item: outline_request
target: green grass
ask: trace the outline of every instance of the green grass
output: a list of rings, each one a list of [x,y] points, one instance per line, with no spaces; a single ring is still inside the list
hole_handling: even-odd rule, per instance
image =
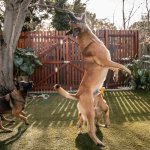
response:
[[[2,131],[0,131],[0,150],[97,150],[101,148],[96,147],[87,134],[87,129],[85,125],[84,128],[85,133],[82,135],[77,135],[78,130],[76,125],[77,119],[77,111],[76,106],[77,102],[75,101],[68,100],[56,94],[50,94],[49,99],[45,100],[41,99],[29,100],[27,105],[26,110],[30,124],[29,126],[23,125],[18,119],[14,125],[8,126],[10,128],[14,128],[14,132],[10,133],[5,133]],[[105,92],[105,98],[108,103],[110,107],[110,114],[111,126],[109,129],[103,128],[99,128],[97,131],[97,135],[107,146],[101,149],[106,150],[150,150],[150,93],[141,92],[123,91],[121,92]]]

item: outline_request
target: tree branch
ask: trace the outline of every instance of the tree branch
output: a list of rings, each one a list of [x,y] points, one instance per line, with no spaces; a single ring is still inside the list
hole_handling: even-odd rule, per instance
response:
[[[129,22],[128,23],[127,27],[128,29],[129,25],[132,13],[134,9],[134,2],[133,5],[128,17],[128,22],[126,19],[125,23],[126,21],[126,23]]]
[[[146,0],[146,6],[147,12],[150,12],[150,9],[148,7],[148,0]]]
[[[63,9],[57,7],[57,4],[48,5],[44,4],[35,4],[33,5],[28,6],[31,7],[35,7],[36,6],[43,7],[47,8],[46,7],[50,8],[54,8],[54,10],[56,10],[60,12],[65,13],[69,12],[69,10]]]
[[[123,0],[122,7],[122,15],[123,19],[122,17],[123,21],[123,25],[124,31],[126,27],[125,16],[125,9],[124,11],[125,7],[125,0]]]
[[[137,8],[134,12],[132,11],[133,12],[131,16],[130,14],[130,17],[125,21],[127,22],[134,16],[137,11],[141,6],[144,2],[142,2]]]

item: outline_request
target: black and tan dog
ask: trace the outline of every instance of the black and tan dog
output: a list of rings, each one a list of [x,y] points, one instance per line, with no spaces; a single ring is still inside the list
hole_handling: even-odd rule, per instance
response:
[[[79,101],[78,102],[78,108],[81,113],[84,117],[87,123],[88,129],[88,133],[91,138],[95,143],[95,144],[104,146],[103,142],[98,139],[95,132],[95,116],[94,103],[94,99],[101,101],[101,96],[100,98],[99,94],[95,94],[96,91],[102,87],[107,75],[108,69],[115,70],[113,71],[118,72],[119,69],[124,70],[131,75],[131,71],[123,65],[112,61],[111,58],[109,50],[106,47],[102,41],[98,39],[94,33],[91,30],[86,23],[85,13],[81,18],[78,18],[71,12],[68,13],[70,20],[69,24],[71,28],[71,30],[66,34],[72,34],[77,37],[78,45],[79,43],[80,52],[82,53],[83,57],[85,72],[84,70],[84,75],[81,82],[78,90],[76,94],[71,94],[66,91],[61,87],[59,85],[55,85],[54,87],[56,91],[63,96],[70,99]],[[105,107],[105,103],[103,103],[104,105]]]
[[[7,94],[7,95],[0,97],[0,129],[4,130],[5,131],[12,131],[11,129],[3,127],[2,122],[2,121],[6,121],[11,122],[14,120],[10,120],[4,117],[4,114],[11,113],[12,113],[12,115],[19,118],[27,125],[29,124],[26,117],[25,116],[25,112],[23,111],[25,107],[26,102],[26,98],[28,90],[32,88],[32,82],[26,82],[24,81],[20,82],[16,82],[15,80],[15,84],[16,88]]]

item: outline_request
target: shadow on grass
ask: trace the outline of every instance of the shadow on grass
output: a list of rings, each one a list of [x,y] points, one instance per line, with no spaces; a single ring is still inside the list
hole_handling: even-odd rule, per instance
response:
[[[45,100],[41,99],[33,100],[31,104],[29,105],[28,106],[26,110],[27,110],[30,116],[28,121],[32,122],[33,126],[39,127],[42,129],[44,129],[50,126],[51,127],[62,127],[75,126],[77,121],[77,113],[78,113],[76,105],[77,105],[77,101],[68,100],[57,94],[50,94],[50,95],[49,99]],[[149,113],[150,111],[150,101],[148,96],[144,97],[138,93],[135,93],[131,91],[117,91],[113,92],[105,92],[105,98],[109,105],[110,109],[110,115],[111,123],[117,123],[121,124],[125,122],[145,121],[150,119]],[[117,118],[116,116],[117,113]]]
[[[84,134],[79,134],[76,138],[75,140],[76,148],[78,148],[78,150],[100,150],[103,148],[100,146],[96,146],[96,145],[91,139],[88,134],[89,133],[82,133]],[[97,126],[97,130],[96,134],[98,138],[102,141],[103,139],[103,135],[99,128]]]
[[[32,121],[33,126],[39,127],[42,129],[44,129],[50,126],[51,127],[62,127],[75,126],[77,121],[77,106],[76,108],[77,102],[75,101],[69,100],[62,97],[57,94],[51,94],[49,98],[50,99],[45,100],[41,99],[35,100],[27,107],[28,114],[30,115],[29,119],[30,123]]]
[[[50,94],[50,98],[46,100],[42,99],[37,99],[29,101],[27,106],[25,110],[26,110],[27,113],[30,126],[36,127],[40,130],[42,129],[44,132],[47,128],[51,127],[54,128],[58,128],[64,129],[63,127],[69,128],[67,127],[75,126],[77,122],[77,115],[78,113],[76,105],[77,105],[77,101],[68,100],[57,94]],[[110,118],[112,124],[122,124],[125,122],[130,122],[141,121],[150,120],[150,96],[142,95],[138,94],[140,93],[135,93],[131,91],[123,91],[119,92],[105,92],[105,98],[109,105],[110,109]],[[96,150],[101,149],[101,147],[97,147],[90,138],[87,133],[86,133],[82,135],[78,135],[75,140],[76,147],[80,150]],[[19,139],[26,130],[27,129],[22,129],[21,130],[22,126],[18,128],[18,132],[14,135],[10,137],[3,141],[0,141],[0,150],[10,150],[9,146],[14,142]],[[97,132],[97,136],[98,136],[100,140],[103,140],[103,136],[100,130],[98,128]]]
[[[9,145],[18,140],[23,134],[26,130],[27,128],[27,126],[23,129],[22,125],[21,127],[20,125],[16,134],[11,136],[12,137],[9,137],[6,139],[2,141],[0,141],[0,150],[10,150],[9,147]],[[2,131],[1,133],[3,133]]]
[[[114,92],[106,92],[105,94],[105,98],[109,105],[110,109],[111,124],[112,123],[120,123],[120,124],[125,122],[129,122],[142,121],[150,120],[150,97],[148,93],[144,95],[142,94],[131,91],[116,91]],[[117,118],[116,116],[117,113]]]

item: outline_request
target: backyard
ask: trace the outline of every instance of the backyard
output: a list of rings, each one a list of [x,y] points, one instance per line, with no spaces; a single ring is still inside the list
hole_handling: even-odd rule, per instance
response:
[[[5,125],[10,128],[14,128],[14,131],[10,133],[5,133],[2,131],[0,131],[0,149],[3,150],[43,150],[94,150],[102,149],[107,150],[149,150],[150,148],[150,111],[150,94],[145,92],[123,91],[106,91],[105,94],[105,98],[109,105],[110,109],[110,115],[111,125],[109,129],[103,128],[97,128],[97,136],[104,142],[106,146],[102,148],[96,146],[92,141],[87,134],[87,129],[84,125],[84,134],[80,135],[77,134],[78,131],[76,123],[77,123],[77,116],[76,101],[72,101],[64,98],[58,94],[52,93],[49,98],[45,100],[40,98],[32,99],[28,100],[26,110],[28,118],[30,124],[28,127],[18,120],[12,125]]]
[[[150,0],[129,0],[114,1],[107,0],[103,1],[95,0],[17,0],[0,0],[0,97],[0,150],[102,150],[150,150]],[[105,147],[95,146],[94,139],[97,143],[97,138],[90,138],[87,132],[88,130],[85,124],[83,134],[78,134],[77,119],[78,113],[77,106],[77,101],[73,101],[65,98],[58,94],[61,88],[54,84],[59,84],[67,91],[77,91],[80,84],[83,91],[76,95],[83,103],[88,102],[88,93],[92,95],[91,91],[98,88],[102,91],[101,86],[105,86],[106,90],[104,96],[110,108],[110,119],[111,123],[110,128],[96,127],[96,135],[105,145]],[[3,115],[11,119],[15,119],[14,123],[3,122],[4,127],[8,128],[13,129],[13,132],[4,132],[6,129],[1,125],[1,121],[4,120]],[[90,116],[93,115],[88,106],[84,104],[86,111],[91,127],[94,119]],[[28,124],[25,115],[28,117],[29,125],[25,125],[19,118],[13,118],[16,116],[21,118]],[[48,97],[39,97],[39,93],[47,93]],[[25,109],[26,114],[22,111],[27,97],[27,103]],[[4,114],[11,109],[12,114]],[[35,95],[27,95],[28,91]],[[86,90],[87,94],[84,98],[85,92]],[[88,104],[92,105],[91,100]],[[89,131],[94,131],[89,128]],[[82,101],[82,98],[86,100]]]

